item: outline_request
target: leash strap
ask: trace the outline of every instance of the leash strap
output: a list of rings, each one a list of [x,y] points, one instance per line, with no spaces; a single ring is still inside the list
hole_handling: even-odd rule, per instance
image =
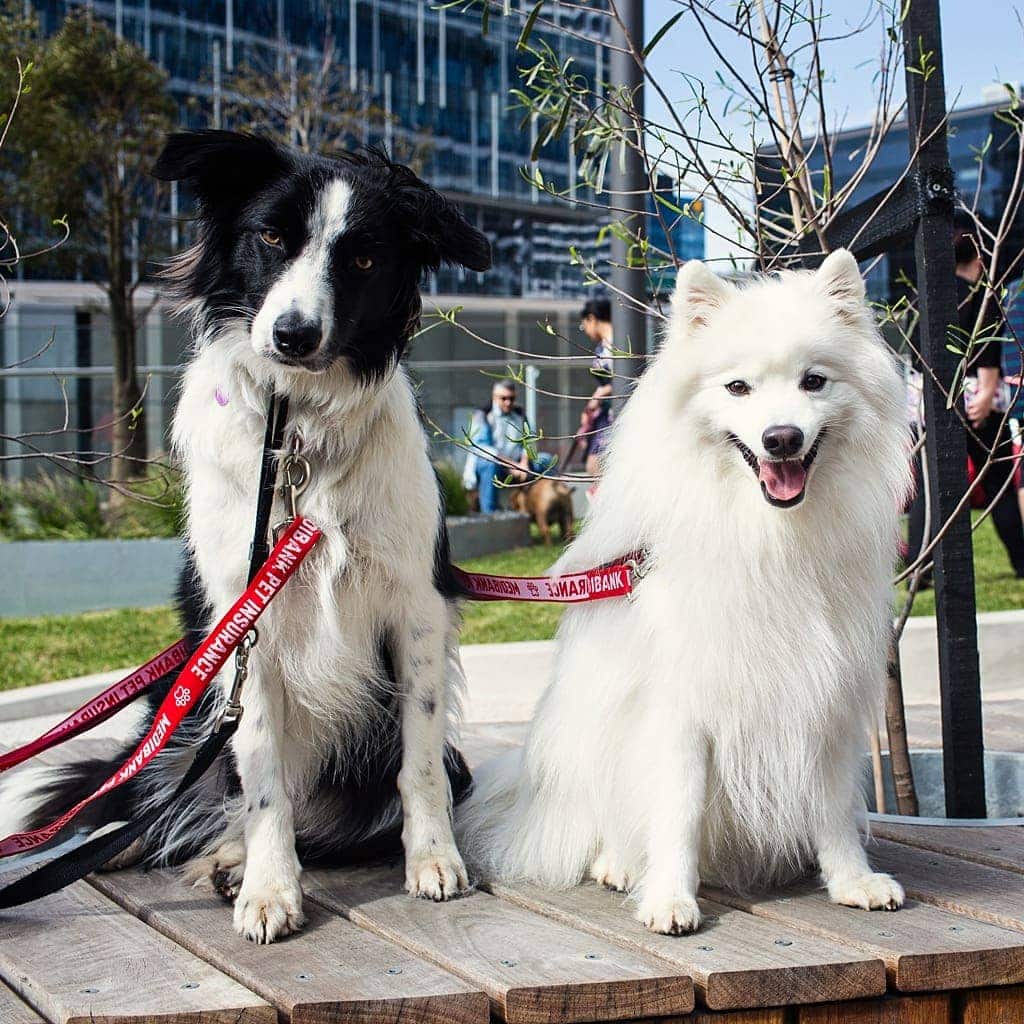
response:
[[[132,756],[100,789],[49,825],[33,832],[12,836],[0,841],[0,857],[36,847],[53,836],[90,802],[138,774],[166,744],[174,730],[164,722],[179,723],[232,652],[248,634],[254,622],[322,535],[315,525],[299,516],[291,522],[269,556],[267,539],[280,451],[287,419],[288,398],[272,395],[268,409],[247,586],[247,591],[193,655],[174,688],[169,691],[148,734]],[[42,898],[87,875],[127,848],[208,770],[237,728],[238,716],[222,716],[210,736],[203,743],[181,781],[169,798],[136,820],[94,838],[47,863],[0,890],[0,908],[11,907]],[[199,685],[186,686],[181,679],[189,679],[190,669]],[[106,718],[131,698],[124,698],[105,714]],[[51,746],[74,734],[68,729]],[[32,838],[42,832],[46,838]]]
[[[132,702],[149,689],[161,678],[182,666],[189,657],[187,640],[181,638],[128,675],[113,684],[42,735],[23,746],[0,755],[0,772],[7,770],[41,753],[97,726],[114,715],[125,705]]]
[[[163,650],[133,672],[113,684],[45,733],[29,743],[0,755],[0,772],[7,770],[53,747],[90,730],[110,718],[124,706],[136,699],[164,676],[184,664],[189,654],[187,639],[183,637]],[[247,582],[251,582],[269,555],[268,534],[277,470],[277,452],[281,450],[287,418],[288,402],[285,396],[270,401],[261,459],[257,509]]]
[[[129,781],[150,764],[165,747],[180,723],[196,704],[210,683],[253,627],[263,612],[322,536],[320,530],[308,520],[298,517],[286,530],[251,583],[195,651],[162,702],[146,735],[129,758],[94,792],[49,824],[33,831],[16,834],[0,840],[0,857],[28,851],[50,840],[89,804]],[[223,731],[218,727],[213,736]]]
[[[471,599],[483,601],[505,600],[548,603],[581,603],[632,595],[637,562],[627,561],[614,563],[585,571],[557,576],[515,577],[474,573],[452,566],[455,577]]]

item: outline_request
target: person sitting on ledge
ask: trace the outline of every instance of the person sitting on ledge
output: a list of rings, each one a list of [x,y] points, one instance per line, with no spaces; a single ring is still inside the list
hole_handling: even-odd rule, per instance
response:
[[[523,441],[530,431],[523,409],[515,404],[516,390],[514,381],[503,379],[494,384],[491,404],[474,411],[468,436],[473,446],[467,457],[463,473],[463,482],[466,490],[478,490],[480,512],[485,513],[495,512],[500,506],[500,487],[528,483],[531,476],[545,473],[553,465],[554,457],[547,453],[537,453],[536,459],[531,461]]]

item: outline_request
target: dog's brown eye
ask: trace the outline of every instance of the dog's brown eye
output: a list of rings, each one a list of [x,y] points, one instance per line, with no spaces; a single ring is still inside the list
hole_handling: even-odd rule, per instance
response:
[[[726,384],[726,389],[731,395],[739,397],[749,395],[751,391],[751,387],[747,382],[740,380],[735,380]]]
[[[374,263],[373,259],[367,256],[359,256],[354,259],[354,263],[357,268],[362,271],[367,271],[373,268]]]
[[[282,237],[279,233],[272,230],[264,230],[260,232],[260,237],[263,242],[269,246],[274,247],[281,247],[283,243]]]
[[[802,379],[801,384],[801,389],[810,392],[817,392],[822,390],[826,383],[826,379],[823,375],[814,373],[806,373]]]

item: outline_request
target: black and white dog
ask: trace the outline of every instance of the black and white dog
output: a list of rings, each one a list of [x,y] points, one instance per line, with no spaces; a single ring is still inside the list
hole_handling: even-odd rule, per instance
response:
[[[441,901],[467,887],[467,875],[451,831],[451,806],[469,791],[470,773],[446,737],[457,717],[462,675],[458,659],[456,585],[450,573],[443,511],[411,385],[401,361],[420,314],[419,278],[444,262],[482,272],[490,265],[490,244],[443,196],[380,152],[369,150],[331,160],[296,153],[257,137],[217,130],[172,135],[154,169],[156,178],[186,183],[198,202],[198,243],[172,261],[170,275],[195,329],[195,354],[185,374],[172,437],[188,486],[188,555],[179,598],[189,637],[197,641],[244,589],[267,401],[272,388],[291,400],[286,445],[297,444],[313,469],[300,509],[323,530],[324,538],[262,620],[243,696],[244,713],[229,755],[115,865],[191,861],[189,875],[235,897],[234,928],[253,942],[268,943],[303,925],[300,861],[343,862],[404,847],[408,892]],[[126,819],[167,796],[226,698],[216,686],[178,732],[170,749],[139,777],[96,805],[101,821]],[[112,759],[13,780],[20,797],[19,821],[7,821],[3,834],[42,823],[96,787],[127,754],[121,750]],[[153,706],[167,693],[168,678],[151,700]]]

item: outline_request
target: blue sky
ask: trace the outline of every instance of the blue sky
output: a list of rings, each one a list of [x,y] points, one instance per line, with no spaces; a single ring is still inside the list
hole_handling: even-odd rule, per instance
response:
[[[982,87],[995,81],[1024,81],[1024,32],[1013,4],[1006,0],[944,0],[942,7],[943,41],[947,94],[952,98],[959,92],[958,107],[980,103]],[[826,72],[835,80],[829,90],[831,113],[843,116],[847,127],[854,127],[871,119],[873,90],[871,60],[879,51],[881,28],[876,25],[860,36],[829,45]],[[652,52],[650,65],[673,100],[686,99],[687,91],[678,69],[683,69],[708,83],[713,82],[719,63],[686,14]],[[832,32],[858,24],[869,10],[877,9],[872,0],[822,0]],[[682,6],[675,0],[645,0],[645,25],[648,38]],[[734,8],[733,0],[715,0],[717,9],[727,16]],[[733,46],[731,53],[749,62],[749,54]],[[655,112],[659,101],[648,97],[648,111]],[[720,94],[717,109],[721,109],[725,97]]]

